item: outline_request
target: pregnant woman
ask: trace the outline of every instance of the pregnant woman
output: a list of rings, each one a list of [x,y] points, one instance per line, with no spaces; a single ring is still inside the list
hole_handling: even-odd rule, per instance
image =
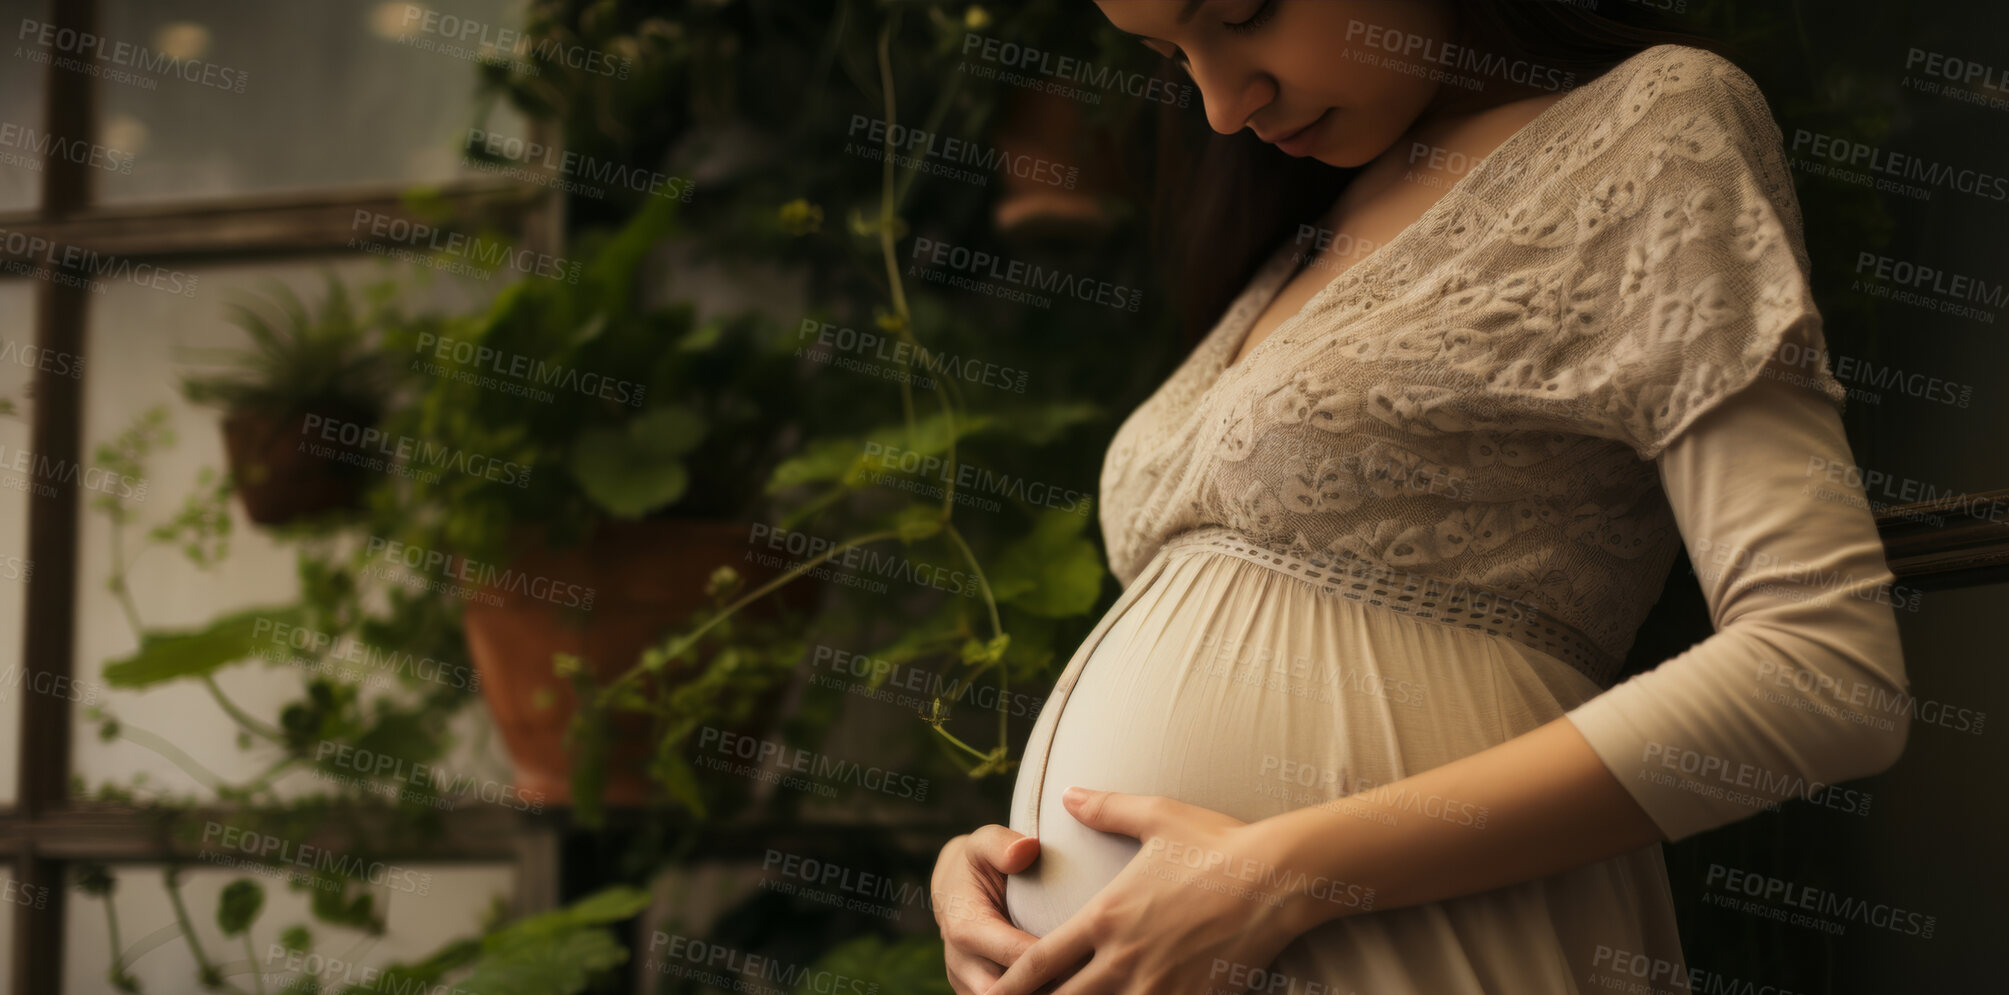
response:
[[[1071,658],[1030,736],[1008,819],[948,843],[932,880],[951,982],[958,993],[1094,995],[1267,992],[1345,995],[1686,991],[1688,981],[1659,842],[1680,839],[1891,766],[1905,747],[1908,714],[1870,708],[1907,691],[1888,570],[1838,416],[1844,393],[1827,368],[1799,214],[1775,122],[1750,77],[1711,51],[1612,26],[1573,5],[1535,0],[1102,0],[1102,14],[1188,71],[1217,133],[1250,129],[1276,151],[1352,172],[1323,217],[1277,218],[1266,261],[1213,260],[1251,278],[1174,374],[1120,426],[1102,468],[1100,522],[1122,595]],[[1684,546],[1711,612],[1714,635],[1630,680],[1616,681],[1627,651]]]

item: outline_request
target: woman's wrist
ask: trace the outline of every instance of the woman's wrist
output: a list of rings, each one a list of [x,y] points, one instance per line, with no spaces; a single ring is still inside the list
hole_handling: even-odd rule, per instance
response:
[[[1277,815],[1253,824],[1267,839],[1267,852],[1275,854],[1276,878],[1282,885],[1283,908],[1279,918],[1294,936],[1343,917],[1372,911],[1377,907],[1375,888],[1347,874],[1345,823],[1317,805]]]

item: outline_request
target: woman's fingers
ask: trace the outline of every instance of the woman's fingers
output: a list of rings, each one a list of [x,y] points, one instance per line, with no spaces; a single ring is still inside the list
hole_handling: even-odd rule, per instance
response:
[[[1001,873],[1016,873],[1024,869],[1038,856],[1039,844],[1035,838],[1026,836],[1002,825],[992,824],[981,827],[969,835],[969,845],[973,853]]]
[[[1038,939],[1012,925],[1004,905],[1004,875],[1022,870],[1037,857],[1038,841],[994,823],[951,841],[942,851],[932,880],[934,913],[945,944],[946,956],[963,954],[997,968],[984,976],[985,987],[996,980],[1000,972]]]
[[[945,957],[948,979],[956,995],[982,995],[995,983],[1002,973],[1002,966],[984,958],[967,953],[952,945],[945,945]]]

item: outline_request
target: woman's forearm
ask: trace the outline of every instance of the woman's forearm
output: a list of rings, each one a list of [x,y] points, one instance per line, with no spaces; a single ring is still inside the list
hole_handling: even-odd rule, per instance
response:
[[[1557,719],[1511,740],[1425,772],[1367,791],[1263,820],[1276,835],[1281,866],[1306,873],[1311,884],[1295,897],[1305,929],[1353,913],[1420,904],[1484,891],[1595,863],[1663,840],[1662,834],[1566,717]]]

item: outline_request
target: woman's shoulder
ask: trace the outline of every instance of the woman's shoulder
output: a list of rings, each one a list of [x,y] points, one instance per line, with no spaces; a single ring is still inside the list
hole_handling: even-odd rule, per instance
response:
[[[1757,82],[1733,60],[1709,49],[1677,44],[1659,44],[1640,51],[1609,71],[1615,85],[1607,88],[1611,102],[1607,109],[1623,122],[1636,123],[1667,115],[1711,112],[1738,127],[1777,134],[1777,126],[1767,100]]]

